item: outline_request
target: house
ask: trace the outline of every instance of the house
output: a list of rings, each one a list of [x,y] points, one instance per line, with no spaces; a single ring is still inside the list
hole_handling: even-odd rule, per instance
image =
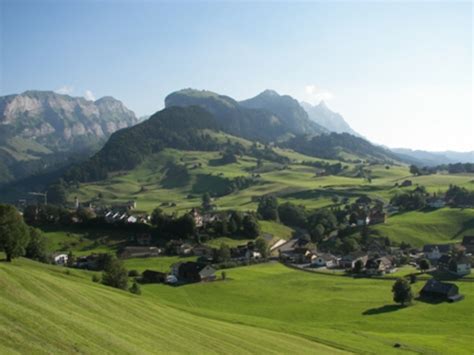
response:
[[[390,273],[393,269],[393,264],[391,259],[387,257],[383,256],[385,257],[373,258],[368,259],[365,265],[366,273],[369,275],[383,275],[387,273]]]
[[[216,270],[209,265],[195,262],[185,262],[180,265],[178,269],[178,279],[183,281],[190,282],[210,281],[215,280],[216,276]]]
[[[247,249],[245,253],[245,258],[248,260],[258,260],[262,258],[262,257],[261,253],[250,249]]]
[[[126,218],[126,222],[129,223],[137,223],[138,219],[137,217],[133,216],[128,216],[128,218]]]
[[[380,210],[374,210],[376,211],[371,211],[370,216],[370,221],[368,221],[372,224],[378,224],[385,223],[386,221],[387,214],[384,212]]]
[[[128,241],[129,244],[141,246],[150,246],[152,243],[152,238],[151,234],[147,233],[141,233],[143,234],[133,235],[129,236]]]
[[[202,257],[212,257],[213,255],[213,248],[210,247],[205,245],[197,245],[199,246],[195,246],[192,251],[194,255]]]
[[[203,217],[199,211],[195,208],[193,208],[190,212],[190,214],[194,220],[195,224],[196,227],[199,228],[203,226]]]
[[[122,258],[135,258],[154,257],[158,256],[161,254],[161,250],[157,247],[137,246],[128,246],[124,248],[119,252],[119,257]]]
[[[142,274],[140,281],[142,283],[162,283],[166,282],[167,274],[162,272],[151,270],[145,270]]]
[[[323,254],[317,254],[313,260],[311,265],[317,267],[321,267],[332,268],[337,267],[338,264],[338,260],[334,255],[326,253],[321,253]]]
[[[463,237],[462,246],[465,248],[466,252],[466,253],[470,253],[473,254],[474,252],[474,236],[465,236]]]
[[[407,187],[412,186],[412,181],[410,180],[405,180],[399,185],[402,187]]]
[[[431,301],[443,301],[454,302],[462,300],[463,296],[459,293],[459,289],[457,285],[450,283],[445,283],[438,281],[434,279],[430,279],[425,284],[420,292],[420,298]]]
[[[358,252],[353,252],[346,255],[342,257],[339,264],[342,268],[349,269],[353,269],[355,265],[356,262],[360,260],[363,264],[364,265],[365,265],[368,259],[368,254],[362,251],[356,251]]]
[[[176,251],[178,255],[187,256],[192,255],[193,251],[193,246],[190,244],[186,243],[182,243],[177,247]]]
[[[423,248],[423,252],[426,258],[430,260],[430,261],[434,261],[436,262],[439,258],[440,259],[443,254],[448,254],[452,251],[453,245],[451,244],[440,244],[434,245],[436,244],[430,245],[425,245]]]
[[[444,200],[445,199],[439,198],[434,197],[432,198],[427,199],[427,205],[431,208],[437,209],[445,207],[446,204]]]
[[[63,252],[53,253],[52,257],[54,264],[59,265],[66,265],[68,261],[68,254]]]
[[[448,271],[453,274],[461,277],[467,275],[471,273],[471,260],[469,257],[465,256],[461,256],[460,258],[454,259],[451,260],[448,267]]]

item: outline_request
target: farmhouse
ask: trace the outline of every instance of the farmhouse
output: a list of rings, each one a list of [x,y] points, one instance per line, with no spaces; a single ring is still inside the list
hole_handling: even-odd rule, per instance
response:
[[[465,249],[467,254],[468,253],[474,253],[474,236],[465,236],[463,238],[462,245]]]
[[[119,254],[120,259],[121,258],[130,258],[151,257],[155,257],[160,255],[162,250],[157,247],[150,247],[142,246],[138,247],[132,246],[128,246],[124,248],[123,248]]]
[[[367,274],[372,275],[382,275],[386,273],[391,272],[393,268],[393,264],[391,260],[387,257],[383,256],[385,257],[373,258],[368,259],[365,265],[366,271]]]
[[[312,261],[312,266],[319,267],[323,267],[332,268],[337,267],[338,263],[338,260],[334,255],[330,254],[324,253],[322,254],[317,254],[313,260]]]
[[[452,251],[453,245],[451,244],[439,244],[435,245],[425,245],[423,248],[423,252],[426,258],[430,260],[431,261],[436,261],[441,258],[441,255],[450,253]]]
[[[54,264],[61,265],[66,265],[68,261],[68,254],[63,252],[58,252],[60,253],[54,253],[52,256],[52,257]]]
[[[209,265],[193,262],[186,262],[179,265],[178,272],[178,279],[188,282],[192,282],[209,281],[215,280],[216,276],[215,274],[216,270]]]
[[[457,285],[450,283],[445,283],[438,281],[434,279],[430,279],[425,284],[420,292],[420,298],[431,301],[443,301],[454,302],[462,300],[463,296],[459,293],[459,289]]]
[[[349,269],[353,269],[355,265],[355,263],[359,260],[361,260],[364,265],[365,265],[368,259],[368,254],[362,251],[357,251],[359,252],[353,252],[342,257],[340,262],[340,266],[343,268]]]
[[[471,273],[471,260],[469,257],[465,256],[461,256],[460,258],[454,259],[450,262],[448,270],[453,274],[459,276],[463,276],[467,275]]]
[[[199,211],[195,208],[193,208],[190,213],[190,214],[194,220],[195,224],[196,227],[199,228],[203,226],[203,217]]]
[[[166,280],[167,274],[162,272],[151,270],[146,270],[142,273],[142,277],[140,278],[140,282],[143,283],[164,283]]]

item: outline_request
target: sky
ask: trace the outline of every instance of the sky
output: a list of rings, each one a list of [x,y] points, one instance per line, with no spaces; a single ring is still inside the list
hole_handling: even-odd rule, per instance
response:
[[[446,1],[346,1],[292,2],[258,1],[188,1],[34,0],[0,0],[0,95],[19,93],[30,89],[55,91],[92,100],[104,96],[114,96],[140,116],[161,110],[167,94],[183,88],[207,89],[242,100],[251,97],[268,88],[314,104],[323,99],[331,109],[340,113],[355,130],[373,142],[387,146],[437,151],[450,150],[463,151],[474,150],[473,43],[473,3]]]

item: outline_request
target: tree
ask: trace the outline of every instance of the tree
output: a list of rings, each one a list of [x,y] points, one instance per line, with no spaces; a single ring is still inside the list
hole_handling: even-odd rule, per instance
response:
[[[76,258],[72,252],[73,251],[69,251],[66,265],[68,267],[73,267],[75,264]]]
[[[261,217],[264,220],[277,220],[279,219],[278,212],[278,202],[275,196],[263,196],[260,200],[257,210],[257,212]]]
[[[419,262],[420,271],[425,272],[430,269],[431,266],[429,260],[427,259],[421,259]]]
[[[347,237],[349,238],[344,238],[341,248],[344,254],[348,254],[349,253],[360,249],[360,247],[356,239],[352,237]]]
[[[132,285],[129,289],[130,292],[134,294],[139,295],[141,294],[141,289],[136,280],[135,279]]]
[[[222,271],[221,274],[221,278],[222,280],[226,280],[226,277],[227,275],[225,271]]]
[[[207,192],[202,195],[202,203],[201,205],[204,211],[207,211],[211,209],[212,207],[212,201],[210,196]]]
[[[38,229],[29,226],[29,241],[27,246],[25,250],[25,256],[28,258],[39,261],[44,263],[48,262],[47,240],[43,233]]]
[[[261,238],[257,238],[255,242],[255,247],[257,251],[261,254],[263,258],[267,258],[269,255],[269,248],[268,244],[264,239],[260,237]]]
[[[13,205],[0,204],[0,249],[5,252],[7,261],[11,262],[13,258],[23,256],[26,252],[25,248],[27,247],[29,240],[29,233],[27,225],[24,222],[22,217]]]
[[[321,242],[324,238],[325,229],[323,225],[322,224],[318,224],[313,228],[312,228],[310,232],[312,242],[318,243]]]
[[[362,272],[363,268],[364,268],[364,264],[362,260],[361,261],[360,259],[356,261],[354,265],[353,271],[354,273],[358,273]]]
[[[413,294],[411,288],[411,286],[408,281],[404,278],[399,278],[394,284],[392,288],[393,298],[394,302],[399,303],[403,306],[410,303],[413,299]]]
[[[243,220],[242,223],[242,231],[244,235],[250,238],[254,238],[258,236],[260,233],[260,227],[256,218],[251,215],[246,215]]]
[[[410,168],[409,169],[411,174],[415,176],[417,176],[421,174],[420,169],[415,165],[410,165]]]
[[[160,229],[164,229],[163,228],[169,219],[168,216],[166,216],[161,208],[158,207],[153,210],[151,215],[150,220],[152,224],[153,225]]]
[[[282,223],[286,225],[299,227],[304,228],[307,223],[307,214],[304,206],[300,206],[292,204],[288,202],[283,204],[278,207],[278,215]]]
[[[224,243],[222,243],[220,247],[217,251],[217,261],[220,262],[225,262],[231,259],[231,254],[230,249],[228,245]]]
[[[47,198],[49,203],[59,205],[64,205],[67,201],[66,193],[66,189],[62,180],[61,180],[57,183],[53,184],[48,187],[47,194]]]
[[[105,285],[125,290],[128,288],[128,273],[121,260],[114,258],[108,262],[104,271],[102,275],[102,283]]]

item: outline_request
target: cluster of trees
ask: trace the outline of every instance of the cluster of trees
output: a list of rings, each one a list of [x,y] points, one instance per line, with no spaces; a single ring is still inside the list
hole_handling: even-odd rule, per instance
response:
[[[0,250],[5,252],[7,261],[11,262],[13,258],[24,256],[42,262],[48,262],[49,258],[47,251],[47,243],[46,239],[40,230],[28,226],[14,206],[1,204],[0,207]]]
[[[446,201],[448,201],[450,205],[455,206],[474,206],[474,191],[470,191],[465,188],[454,185],[450,185],[446,193],[445,197]]]
[[[391,204],[400,208],[400,210],[405,211],[418,210],[424,208],[426,205],[426,191],[421,186],[415,190],[396,194],[390,201]]]
[[[155,227],[157,234],[166,238],[171,238],[174,236],[179,236],[185,238],[193,237],[196,233],[196,227],[194,219],[190,214],[185,214],[179,217],[173,215],[169,215],[165,213],[161,208],[155,208],[151,215],[151,224]]]
[[[307,155],[329,159],[339,159],[340,150],[352,152],[352,154],[379,160],[383,162],[390,162],[391,159],[396,160],[400,159],[396,155],[389,151],[380,147],[376,147],[369,142],[361,138],[345,133],[333,133],[325,135],[321,135],[310,137],[305,137],[297,136],[287,141],[283,145],[286,147]]]
[[[434,174],[441,171],[447,171],[451,174],[462,173],[474,173],[474,163],[455,163],[453,164],[444,164],[433,167],[419,167],[415,165],[410,165],[410,171],[414,176]]]
[[[344,171],[347,167],[348,166],[344,166],[340,163],[334,163],[332,164],[327,162],[319,161],[304,161],[303,160],[302,165],[311,166],[320,169],[324,169],[327,175],[337,175]]]

